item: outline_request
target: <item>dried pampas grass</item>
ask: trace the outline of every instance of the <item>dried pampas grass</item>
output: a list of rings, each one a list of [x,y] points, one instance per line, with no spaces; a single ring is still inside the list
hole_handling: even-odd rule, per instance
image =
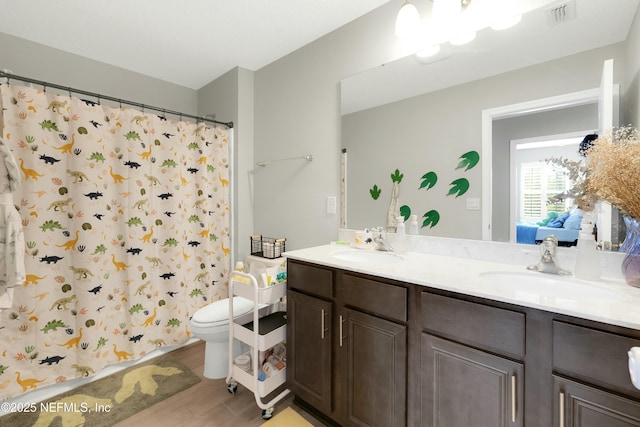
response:
[[[598,138],[587,153],[588,163],[588,178],[586,183],[590,192],[618,207],[624,214],[636,218],[640,218],[640,139],[637,129],[626,126]]]

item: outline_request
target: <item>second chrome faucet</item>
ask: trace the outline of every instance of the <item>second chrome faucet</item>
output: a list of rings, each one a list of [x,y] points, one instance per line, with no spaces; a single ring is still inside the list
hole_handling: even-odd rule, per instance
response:
[[[555,236],[551,235],[544,238],[540,246],[541,258],[537,264],[526,267],[531,270],[549,274],[570,275],[569,271],[562,269],[558,267],[554,258],[556,253],[556,249],[558,245],[558,240]]]

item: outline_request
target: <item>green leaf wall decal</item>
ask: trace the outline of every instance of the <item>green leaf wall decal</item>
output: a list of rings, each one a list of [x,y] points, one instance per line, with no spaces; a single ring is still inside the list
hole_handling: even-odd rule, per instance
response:
[[[425,188],[425,186],[427,190],[433,187],[434,187],[437,182],[438,178],[436,173],[432,171],[427,173],[422,176],[422,180],[423,180],[419,188],[420,189]]]
[[[469,170],[476,166],[479,161],[480,157],[477,151],[470,151],[460,156],[461,160],[456,169],[464,168],[466,167],[465,171]]]
[[[397,168],[393,174],[391,174],[391,176],[392,182],[396,183],[400,183],[402,180],[404,175],[400,173],[398,169]]]
[[[469,188],[469,182],[468,180],[464,178],[460,178],[450,183],[451,187],[447,195],[451,195],[456,194],[456,198],[466,193]]]
[[[399,208],[400,215],[403,216],[405,222],[407,221],[411,214],[411,210],[409,206],[405,205],[404,205]]]
[[[375,185],[369,190],[370,192],[370,194],[373,199],[376,200],[378,199],[381,193],[381,189],[379,189],[377,185]]]
[[[438,211],[434,210],[431,210],[427,212],[422,216],[426,219],[423,222],[423,223],[422,227],[426,227],[430,225],[430,229],[437,225],[440,219],[440,215]]]

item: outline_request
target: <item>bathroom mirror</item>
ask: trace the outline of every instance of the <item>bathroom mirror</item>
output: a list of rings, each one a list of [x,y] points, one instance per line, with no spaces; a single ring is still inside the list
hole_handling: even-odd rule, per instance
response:
[[[613,59],[615,64],[613,79],[620,89],[618,103],[620,123],[626,123],[627,106],[638,106],[638,76],[625,75],[627,60],[632,64],[640,60],[638,54],[629,50],[627,38],[637,13],[639,0],[619,0],[613,9],[608,0],[570,0],[549,5],[527,13],[516,27],[501,32],[488,29],[480,31],[474,41],[465,46],[444,46],[438,55],[422,60],[409,56],[350,77],[341,81],[342,109],[342,138],[344,170],[345,208],[343,226],[357,228],[385,225],[394,185],[391,177],[397,169],[402,179],[398,185],[400,206],[405,206],[427,224],[420,231],[425,235],[474,239],[487,239],[483,224],[483,210],[488,204],[494,230],[510,221],[509,145],[512,140],[597,130],[599,109],[596,93],[600,86],[604,60]],[[501,129],[516,129],[511,133],[500,132],[505,145],[497,147],[494,138],[493,151],[483,151],[482,138],[487,131],[483,125],[483,112],[500,110],[503,106],[522,105],[532,104],[530,111],[495,116],[492,123]],[[490,164],[490,183],[504,183],[504,190],[494,191],[489,202],[483,192],[483,167]],[[550,14],[550,10],[566,4],[566,16],[559,21]],[[462,163],[473,151],[481,157],[474,167]],[[535,100],[558,99],[557,105],[537,108]],[[510,241],[508,229],[506,233],[490,233],[492,240]],[[453,183],[462,179],[469,183],[462,193]],[[564,102],[566,98],[578,94],[585,95],[582,101]],[[433,227],[433,210],[439,214],[438,223]],[[554,157],[554,149],[548,148],[548,157]],[[435,173],[438,182],[432,185],[432,178]]]

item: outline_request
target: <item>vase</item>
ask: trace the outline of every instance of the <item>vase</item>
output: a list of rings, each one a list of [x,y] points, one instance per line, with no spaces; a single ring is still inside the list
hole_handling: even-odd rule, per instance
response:
[[[631,217],[623,216],[627,231],[625,239],[619,250],[626,252],[625,256],[622,263],[622,272],[626,282],[629,286],[640,287],[640,219]]]

